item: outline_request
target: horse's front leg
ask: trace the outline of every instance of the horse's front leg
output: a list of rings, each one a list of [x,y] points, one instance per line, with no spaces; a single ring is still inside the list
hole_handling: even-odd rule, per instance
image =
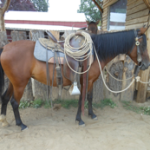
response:
[[[79,121],[79,125],[81,126],[85,126],[85,123],[82,121],[81,116],[81,112],[82,114],[81,109],[82,102],[81,99],[82,101],[82,96],[81,95],[83,94],[80,94],[80,97],[78,103],[78,109],[76,117],[76,121]]]
[[[88,115],[91,116],[92,119],[97,119],[97,117],[93,112],[92,104],[93,98],[93,88],[88,92],[87,96],[88,102]]]

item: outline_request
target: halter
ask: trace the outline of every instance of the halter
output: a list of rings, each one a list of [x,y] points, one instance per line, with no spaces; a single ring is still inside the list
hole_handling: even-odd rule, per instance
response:
[[[137,64],[134,71],[135,77],[137,76],[139,71],[142,64],[141,65],[142,60],[141,51],[140,50],[140,46],[139,48],[140,42],[138,40],[143,37],[141,36],[138,37],[138,34],[136,30],[134,30],[135,36],[135,44],[137,47],[137,56],[138,66]]]

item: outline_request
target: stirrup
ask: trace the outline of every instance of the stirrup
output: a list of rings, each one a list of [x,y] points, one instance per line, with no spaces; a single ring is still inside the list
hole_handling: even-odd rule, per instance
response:
[[[74,82],[71,86],[69,90],[70,95],[80,95],[80,91],[77,86],[77,82]]]

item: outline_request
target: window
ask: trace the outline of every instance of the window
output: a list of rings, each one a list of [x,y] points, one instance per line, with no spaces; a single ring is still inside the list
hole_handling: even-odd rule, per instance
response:
[[[107,25],[108,30],[124,30],[125,28],[126,12],[127,0],[118,0],[117,2],[110,6],[109,12],[108,27]]]

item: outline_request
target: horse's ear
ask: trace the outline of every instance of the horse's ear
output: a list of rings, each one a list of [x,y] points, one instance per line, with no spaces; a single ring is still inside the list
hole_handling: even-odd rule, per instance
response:
[[[99,19],[98,21],[96,21],[97,26],[98,25],[100,21]]]
[[[89,21],[86,20],[86,23],[89,24]]]
[[[145,24],[143,27],[139,29],[138,35],[142,35],[143,34],[147,31],[150,26],[150,25],[147,27],[145,27]]]

